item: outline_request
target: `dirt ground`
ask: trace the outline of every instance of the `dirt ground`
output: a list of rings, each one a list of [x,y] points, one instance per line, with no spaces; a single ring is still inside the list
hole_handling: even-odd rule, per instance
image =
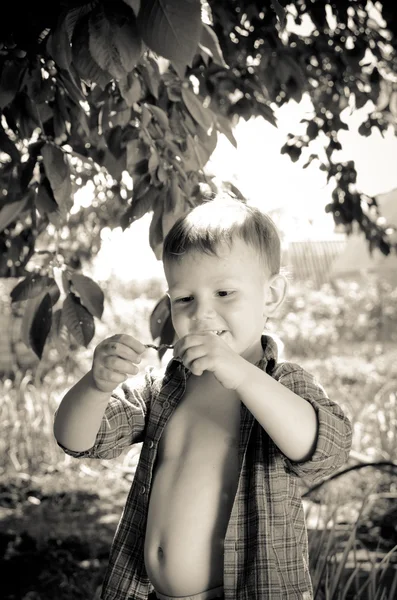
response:
[[[16,477],[12,480],[0,479],[0,568],[2,583],[2,600],[93,600],[105,573],[111,542],[125,501],[129,486],[128,481],[114,479],[111,486],[104,481],[106,473],[102,472],[97,476],[77,476],[66,481],[63,475],[55,472],[38,479]]]
[[[39,477],[32,477],[22,474],[11,476],[0,476],[0,547],[1,600],[98,600],[100,588],[106,569],[112,539],[130,487],[130,480],[96,463],[95,470],[84,464],[66,472],[56,470]],[[358,531],[360,539],[367,548],[364,553],[362,567],[364,576],[368,560],[368,549],[372,548],[373,556],[379,552],[379,539],[383,539],[384,544],[383,554],[397,543],[396,514],[395,497],[389,499],[388,505],[380,504],[377,509]],[[391,585],[395,574],[396,556],[387,575]]]

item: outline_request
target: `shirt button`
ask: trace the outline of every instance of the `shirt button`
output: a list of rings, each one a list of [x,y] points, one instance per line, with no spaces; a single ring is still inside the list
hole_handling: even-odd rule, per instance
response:
[[[154,446],[154,442],[152,441],[150,441],[149,446],[149,448],[153,448]]]
[[[165,409],[168,409],[170,405],[168,401],[164,402],[164,405],[163,405]]]
[[[142,494],[144,494],[146,489],[145,486],[142,486],[140,492]]]

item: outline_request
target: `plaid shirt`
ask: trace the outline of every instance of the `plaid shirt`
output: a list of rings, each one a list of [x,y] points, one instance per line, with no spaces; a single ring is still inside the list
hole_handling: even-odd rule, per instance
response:
[[[351,425],[339,406],[328,398],[323,389],[313,377],[296,364],[277,361],[277,348],[273,339],[263,334],[262,343],[264,353],[257,366],[310,403],[316,412],[318,423],[318,436],[315,450],[310,459],[300,463],[291,461],[279,450],[259,423],[242,403],[239,447],[240,471],[238,486],[224,542],[224,586],[225,600],[311,600],[312,588],[308,565],[308,545],[304,514],[299,488],[299,477],[311,482],[316,482],[336,471],[347,460],[351,444]],[[153,470],[160,438],[168,421],[184,394],[187,379],[190,373],[179,360],[172,359],[164,372],[148,367],[143,375],[123,384],[112,394],[93,447],[85,452],[73,452],[64,448],[65,452],[76,457],[107,459],[117,456],[131,444],[143,442],[139,463],[113,543],[102,593],[102,600],[146,600],[153,588],[146,573],[144,561],[144,542]]]

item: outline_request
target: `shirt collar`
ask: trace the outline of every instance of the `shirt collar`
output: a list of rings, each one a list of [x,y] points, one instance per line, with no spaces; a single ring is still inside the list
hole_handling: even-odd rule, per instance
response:
[[[269,375],[273,371],[277,363],[278,359],[278,348],[276,340],[270,335],[264,333],[261,337],[261,341],[263,352],[263,356],[256,364],[261,370],[266,371]]]

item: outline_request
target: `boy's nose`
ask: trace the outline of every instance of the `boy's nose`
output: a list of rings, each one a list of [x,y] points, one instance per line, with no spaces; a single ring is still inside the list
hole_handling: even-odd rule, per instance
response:
[[[210,303],[206,302],[196,302],[194,308],[192,316],[192,320],[199,321],[204,320],[210,317],[214,314],[214,310]]]

